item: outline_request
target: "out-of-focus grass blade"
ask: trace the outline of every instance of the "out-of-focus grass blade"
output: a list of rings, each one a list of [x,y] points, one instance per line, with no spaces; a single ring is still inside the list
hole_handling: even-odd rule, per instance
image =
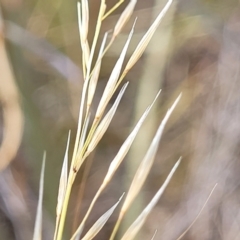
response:
[[[44,176],[45,166],[46,156],[46,152],[44,152],[42,165],[40,178],[39,193],[38,205],[37,210],[35,224],[34,231],[33,240],[41,240],[42,238],[42,205],[43,199],[44,181]]]
[[[208,202],[214,191],[217,186],[217,183],[216,183],[210,193],[207,199],[199,212],[193,221],[189,226],[176,240],[178,240],[182,239],[185,235],[191,228],[195,223],[197,221],[201,214]]]
[[[60,180],[59,185],[58,198],[56,212],[56,225],[55,229],[54,238],[55,239],[58,229],[60,215],[62,210],[63,203],[66,191],[67,186],[68,174],[68,154],[70,139],[71,132],[69,131],[67,143],[65,153],[64,159],[61,172]]]
[[[142,212],[139,216],[132,224],[121,239],[122,240],[130,240],[134,239],[134,238],[141,228],[145,222],[149,214],[155,206],[157,203],[162,194],[166,188],[171,179],[173,175],[180,163],[181,159],[181,157],[174,166],[169,174],[167,178],[161,187],[155,195],[150,202]]]
[[[88,147],[87,151],[88,153],[92,152],[106,131],[116,111],[122,97],[128,85],[128,83],[126,83],[122,88],[118,96],[113,105],[101,122],[97,128]]]
[[[152,238],[151,239],[151,240],[155,240],[154,239],[157,233],[157,229],[156,229]]]
[[[113,206],[99,218],[91,228],[82,239],[83,240],[90,240],[94,238],[103,227],[112,214],[115,209],[121,200],[123,196],[123,194],[121,197],[115,205]]]

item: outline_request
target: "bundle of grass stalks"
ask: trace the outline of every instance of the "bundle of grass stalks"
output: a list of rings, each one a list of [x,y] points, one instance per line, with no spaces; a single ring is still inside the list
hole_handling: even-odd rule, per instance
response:
[[[55,233],[53,239],[58,240],[63,239],[64,230],[67,212],[73,184],[79,171],[91,152],[93,152],[108,128],[120,103],[122,97],[129,83],[123,84],[114,103],[109,110],[106,110],[110,100],[115,92],[117,92],[125,76],[132,68],[142,55],[158,26],[171,5],[172,0],[169,0],[138,44],[135,50],[124,67],[124,62],[128,47],[134,32],[135,21],[120,55],[112,71],[101,98],[92,121],[90,117],[92,101],[95,94],[100,72],[102,62],[105,54],[128,21],[138,0],[131,0],[121,15],[115,26],[111,36],[107,33],[104,35],[103,39],[99,39],[102,22],[124,1],[120,1],[111,9],[107,12],[105,0],[101,0],[95,31],[91,47],[88,40],[89,16],[88,0],[83,0],[77,4],[78,13],[79,29],[82,52],[82,66],[84,81],[81,98],[77,131],[74,148],[71,160],[68,159],[69,152],[70,134],[69,132],[66,150],[61,173],[60,180],[56,213],[56,222]],[[103,191],[110,182],[112,178],[127,154],[136,136],[152,107],[159,95],[160,91],[153,101],[145,111],[132,131],[122,145],[110,165],[102,182],[78,228],[70,239],[82,239],[86,240],[94,238],[104,226],[111,215],[120,202],[123,201],[115,226],[110,237],[110,240],[114,239],[125,214],[140,191],[148,175],[153,163],[164,128],[170,116],[177,104],[181,96],[177,98],[162,120],[150,145],[134,176],[130,187],[127,193],[119,198],[119,201],[109,208],[82,237],[82,235],[85,224],[96,202]],[[180,158],[172,169],[167,178],[155,195],[141,213],[121,237],[122,240],[133,239],[137,234],[143,225],[147,217],[157,203],[162,194],[180,163]],[[42,239],[42,208],[45,158],[44,154],[40,183],[39,200],[33,240],[38,240]],[[96,52],[96,44],[101,41],[101,46],[99,52]],[[97,60],[94,63],[95,55]]]

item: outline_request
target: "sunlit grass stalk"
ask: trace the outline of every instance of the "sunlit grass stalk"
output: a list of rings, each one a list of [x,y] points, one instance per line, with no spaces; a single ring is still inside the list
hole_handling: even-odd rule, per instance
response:
[[[105,14],[102,18],[103,21],[105,18],[106,18],[116,10],[124,1],[125,0],[119,0],[119,2],[118,2],[106,13]]]
[[[78,124],[72,159],[70,165],[69,174],[66,173],[66,166],[69,164],[65,157],[63,168],[64,174],[60,177],[65,179],[62,185],[60,180],[59,194],[61,201],[58,201],[57,215],[55,235],[55,240],[61,240],[63,237],[63,233],[69,201],[72,189],[77,173],[88,156],[96,147],[106,131],[115,113],[127,86],[127,83],[123,86],[110,110],[104,115],[107,105],[128,71],[134,66],[143,53],[162,18],[170,6],[172,1],[170,0],[149,29],[140,42],[124,68],[123,65],[128,47],[133,34],[134,29],[133,27],[110,76],[98,106],[92,125],[90,127],[90,110],[100,71],[102,58],[110,47],[115,39],[119,34],[130,18],[138,0],[131,0],[121,15],[115,27],[111,38],[105,49],[104,47],[107,40],[107,35],[105,35],[95,65],[93,63],[93,59],[96,52],[96,46],[99,38],[102,22],[106,17],[110,14],[121,4],[121,0],[111,9],[106,14],[106,5],[105,0],[101,0],[93,41],[91,48],[89,49],[87,37],[89,21],[88,4],[87,0],[83,0],[78,5],[78,15],[80,39],[82,50],[84,81],[80,104]],[[127,153],[142,123],[151,107],[149,107],[141,118],[133,131],[126,140],[119,152],[112,162],[101,186],[92,201],[84,218],[72,239],[73,239],[82,232],[85,222],[92,210],[95,203],[102,192],[110,181],[113,175]],[[112,213],[118,203],[103,215],[89,231],[89,238],[87,234],[83,239],[91,239],[100,229],[105,223]],[[155,156],[158,141],[154,145],[154,153],[151,159]]]

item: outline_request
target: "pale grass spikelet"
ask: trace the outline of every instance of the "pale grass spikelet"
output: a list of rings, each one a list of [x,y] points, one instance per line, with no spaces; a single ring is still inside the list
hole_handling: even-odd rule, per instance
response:
[[[86,140],[87,132],[89,126],[91,114],[88,114],[88,115],[85,122],[83,127],[82,134],[79,145],[79,147],[77,148],[82,149],[83,149],[84,144]]]
[[[45,164],[46,160],[46,152],[44,152],[42,164],[41,172],[40,176],[39,193],[38,203],[36,217],[34,231],[33,240],[41,240],[42,238],[42,207],[43,199],[44,181]]]
[[[94,197],[89,207],[87,212],[84,217],[77,231],[80,231],[83,227],[96,202],[98,198],[107,185],[110,181],[116,171],[121,163],[128,152],[138,132],[146,118],[149,112],[154,104],[160,93],[161,92],[159,92],[152,103],[146,110],[140,119],[131,133],[122,145],[120,149],[113,160],[110,165],[107,173],[102,183]]]
[[[70,139],[70,130],[69,132],[67,142],[65,153],[62,169],[60,179],[59,189],[58,194],[58,200],[56,212],[57,212],[57,216],[59,216],[61,212],[64,196],[66,191],[68,175],[68,154]]]
[[[130,0],[129,4],[127,6],[123,12],[122,13],[120,17],[115,26],[113,34],[113,38],[115,38],[121,31],[125,25],[128,21],[132,14],[134,9],[137,2],[137,0]]]
[[[82,0],[82,9],[81,7],[82,13],[82,22],[81,20],[82,26],[82,35],[81,35],[84,41],[87,41],[88,30],[89,22],[89,14],[88,1],[86,0]]]
[[[149,43],[153,35],[160,23],[162,19],[163,18],[170,7],[172,3],[173,0],[168,0],[168,1],[164,8],[163,9],[157,17],[151,26],[145,34],[139,43],[129,60],[125,68],[121,77],[121,79],[124,78],[131,68],[132,68],[142,55]]]
[[[104,0],[101,0],[100,8],[97,22],[94,35],[93,42],[91,48],[89,59],[87,65],[87,69],[86,80],[88,81],[90,75],[92,64],[93,58],[95,51],[96,46],[100,31],[102,23],[102,17],[103,17],[106,10],[106,4]]]
[[[121,163],[128,152],[136,136],[142,125],[149,113],[149,112],[154,104],[160,93],[160,91],[155,98],[153,102],[145,111],[142,116],[137,123],[134,128],[125,141],[122,145],[115,157],[112,161],[110,165],[107,173],[104,179],[103,184],[106,185],[109,183],[112,177],[118,168]]]
[[[125,58],[129,44],[133,34],[134,30],[135,22],[133,26],[133,27],[124,46],[119,58],[116,63],[111,74],[104,91],[98,107],[97,110],[96,114],[95,121],[100,118],[104,111],[108,103],[114,92],[115,87],[117,82],[119,78],[120,73],[122,68],[123,62]]]
[[[97,61],[94,69],[91,76],[89,84],[88,92],[87,109],[87,113],[88,113],[91,106],[92,101],[94,96],[97,84],[100,72],[102,60],[102,56],[106,42],[108,34],[106,33],[105,33],[100,49]]]
[[[131,0],[121,15],[116,24],[114,28],[112,36],[110,41],[102,54],[102,58],[109,49],[112,45],[115,39],[120,33],[122,29],[128,21],[130,18],[132,14],[134,9],[137,2],[137,0]],[[106,17],[107,16],[116,9],[116,7],[120,6],[121,4],[124,0],[120,0],[118,3],[103,16],[102,20],[104,20]]]
[[[118,59],[110,75],[92,121],[90,117],[91,107],[99,78],[103,58],[116,37],[121,31],[130,18],[138,0],[131,0],[121,15],[114,28],[113,33],[109,43],[107,45],[107,32],[103,37],[99,52],[96,55],[96,47],[99,40],[100,33],[103,20],[117,8],[124,1],[121,0],[117,3],[106,13],[106,0],[101,0],[97,21],[91,47],[89,47],[88,41],[89,15],[88,0],[82,0],[78,4],[78,15],[80,39],[82,50],[83,74],[84,80],[79,111],[78,125],[72,158],[70,162],[70,168],[68,174],[68,153],[70,137],[69,135],[59,186],[59,192],[57,210],[56,226],[54,240],[62,240],[68,207],[73,184],[77,174],[83,163],[92,151],[96,148],[109,126],[115,114],[124,93],[127,87],[128,83],[124,84],[119,93],[111,108],[104,114],[111,98],[118,88],[121,82],[127,73],[140,58],[166,12],[170,6],[173,0],[169,0],[163,10],[158,16],[138,45],[128,61],[126,66],[123,67],[129,45],[134,31],[135,21]],[[107,172],[86,213],[71,239],[72,240],[80,239],[87,240],[93,239],[103,227],[119,203],[121,199],[98,219],[92,227],[88,231],[82,239],[81,236],[86,222],[97,200],[110,181],[124,159],[142,125],[149,113],[159,94],[158,93],[152,104],[146,110],[120,148],[118,152],[112,161]],[[125,201],[125,207],[122,208],[123,216],[128,207],[139,192],[148,175],[154,159],[164,127],[167,121],[180,98],[179,96],[164,118],[135,176]],[[125,234],[128,237],[122,239],[132,239],[141,227],[149,213],[156,204],[171,178],[179,163],[179,160],[172,170],[167,179],[152,200]],[[111,237],[111,240],[115,237],[115,232]],[[97,56],[96,62],[92,61]],[[135,185],[139,180],[139,186]],[[115,227],[121,222],[119,220]]]
[[[128,83],[126,83],[122,88],[118,96],[113,105],[106,115],[100,123],[96,130],[92,139],[90,143],[89,144],[87,151],[88,153],[92,152],[106,131],[116,111],[122,97],[128,85]]]
[[[83,30],[82,29],[82,18],[81,13],[82,15],[81,10],[81,3],[79,2],[77,2],[77,9],[78,23],[79,32],[80,42],[82,43]]]
[[[123,194],[120,199],[119,199],[117,203],[116,203],[106,212],[98,219],[86,234],[82,239],[83,240],[90,240],[94,238],[102,228],[110,217],[115,209],[118,205],[122,198],[124,194]]]
[[[82,3],[82,5],[79,1],[77,4],[78,16],[78,23],[79,29],[80,41],[83,55],[83,70],[85,74],[86,63],[87,64],[89,60],[90,49],[89,51],[89,46],[87,38],[88,33],[89,17],[89,12],[87,0],[83,0]]]
[[[144,183],[149,173],[154,161],[157,151],[160,140],[165,126],[171,114],[179,101],[181,97],[181,93],[178,98],[175,101],[172,106],[167,112],[158,129],[149,147],[145,156],[141,162],[132,181],[128,192],[126,198],[120,211],[120,213],[118,219],[111,236],[111,240],[114,239],[116,233],[125,214],[128,209],[135,198],[138,194]]]
[[[77,128],[77,132],[75,140],[74,149],[72,159],[72,164],[73,166],[76,161],[76,157],[79,151],[79,146],[81,139],[82,124],[83,120],[84,107],[84,103],[87,91],[88,83],[88,81],[84,81],[83,86],[83,88],[81,98],[79,113]]]
[[[68,172],[68,155],[70,139],[71,132],[69,131],[67,142],[64,159],[62,167],[60,179],[59,184],[58,196],[57,200],[56,215],[56,224],[54,236],[54,240],[56,237],[57,231],[60,217],[63,205],[65,195],[67,186]]]
[[[87,63],[86,64],[86,72],[84,75],[84,81],[82,93],[81,97],[79,114],[78,123],[77,133],[75,143],[74,149],[71,166],[74,166],[76,163],[76,158],[78,154],[79,150],[79,144],[81,135],[83,118],[85,102],[87,94],[88,85],[89,85],[91,67],[94,54],[101,26],[101,21],[102,17],[104,14],[106,9],[106,5],[104,0],[102,0],[101,3],[98,18],[93,41],[91,48],[90,55]],[[78,12],[80,12],[79,9]],[[80,33],[81,35],[81,30]]]
[[[174,166],[163,184],[155,195],[150,202],[145,208],[135,221],[132,224],[128,229],[121,239],[122,240],[130,240],[134,239],[134,238],[141,228],[149,214],[155,206],[159,200],[170,181],[172,177],[179,165],[181,160],[181,157]]]
[[[158,129],[146,154],[139,167],[138,168],[133,180],[132,181],[130,188],[123,205],[122,210],[121,210],[123,214],[128,208],[139,192],[148,175],[151,168],[153,164],[157,151],[160,140],[163,133],[163,131],[168,120],[174,109],[179,101],[181,97],[181,93],[178,98],[175,101],[172,106],[167,112]]]

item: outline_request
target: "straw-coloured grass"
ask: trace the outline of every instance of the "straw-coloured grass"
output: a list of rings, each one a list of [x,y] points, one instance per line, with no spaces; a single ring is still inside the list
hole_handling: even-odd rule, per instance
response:
[[[70,132],[68,138],[67,145],[60,178],[56,215],[56,225],[53,240],[61,240],[63,236],[68,206],[73,184],[79,170],[91,152],[95,149],[107,130],[120,103],[123,95],[129,83],[123,85],[112,107],[106,113],[106,109],[110,100],[126,75],[133,67],[142,55],[158,26],[171,5],[172,0],[169,0],[164,8],[159,14],[139,43],[124,67],[124,62],[128,47],[134,32],[135,21],[120,55],[111,73],[97,108],[93,121],[90,121],[90,117],[92,101],[96,90],[102,61],[105,54],[130,18],[138,0],[131,0],[123,12],[116,24],[111,37],[106,33],[103,38],[99,52],[96,54],[96,46],[99,38],[102,22],[124,1],[119,1],[114,7],[107,12],[106,9],[106,2],[101,0],[93,41],[90,47],[88,40],[89,16],[88,0],[82,0],[77,4],[79,26],[80,40],[82,52],[82,64],[84,83],[81,98],[77,131],[74,148],[71,161],[68,159],[70,138]],[[70,240],[81,239],[87,240],[93,239],[103,227],[121,200],[125,198],[123,205],[120,211],[119,216],[110,238],[111,240],[115,239],[116,234],[122,219],[141,189],[146,179],[153,164],[164,128],[170,116],[181,97],[181,95],[176,99],[159,126],[146,154],[138,168],[126,197],[122,196],[117,203],[101,216],[91,228],[87,232],[85,236],[81,236],[86,222],[93,209],[96,202],[103,191],[110,182],[112,178],[127,154],[136,136],[158,96],[160,91],[156,97],[143,114],[132,131],[122,145],[110,165],[104,178],[83,219]],[[149,203],[120,239],[124,240],[129,240],[134,238],[141,228],[147,217],[158,201],[180,163],[180,158],[172,169],[167,178],[163,184]],[[42,214],[41,210],[43,190],[44,159],[41,177],[39,203],[36,220],[34,236],[34,240],[41,239],[41,228]],[[96,62],[93,61],[95,54],[97,58]]]

